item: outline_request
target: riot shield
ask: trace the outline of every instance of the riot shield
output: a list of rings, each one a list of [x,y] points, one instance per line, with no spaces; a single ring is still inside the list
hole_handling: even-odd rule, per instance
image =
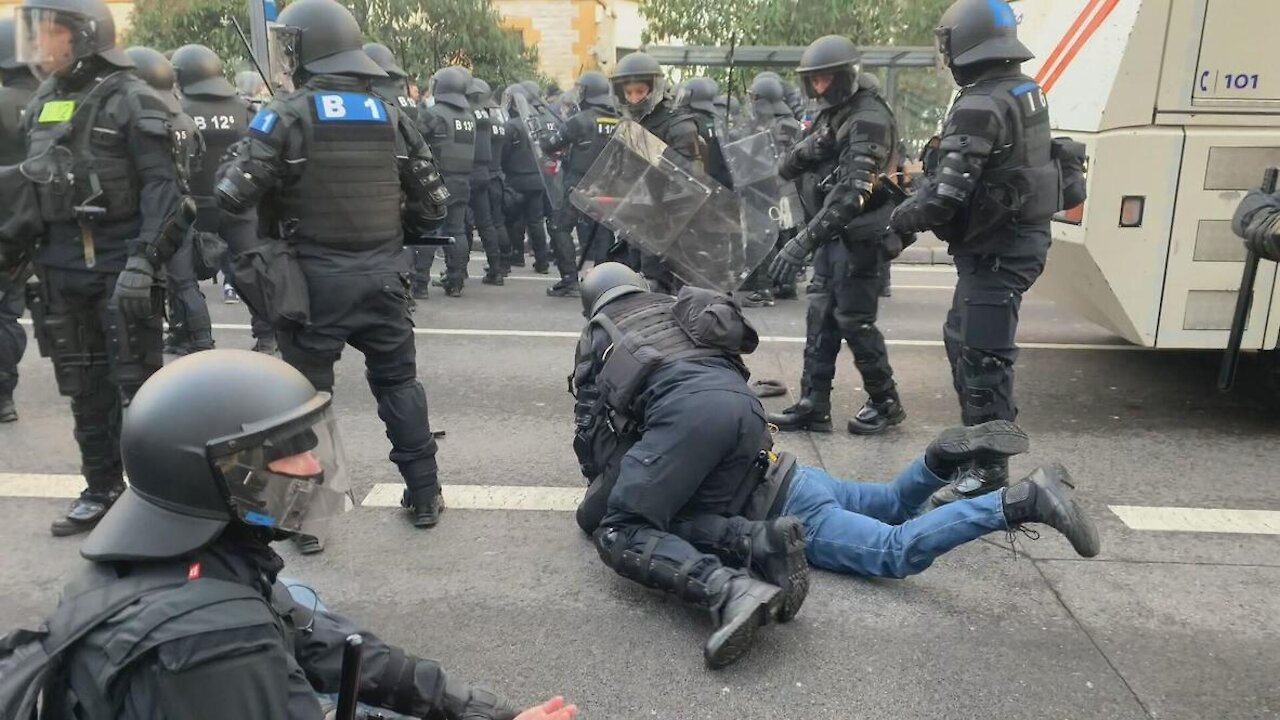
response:
[[[618,126],[614,135],[570,196],[574,206],[615,232],[623,240],[651,254],[661,256],[671,270],[687,284],[730,292],[736,290],[773,247],[775,235],[755,216],[762,211],[767,218],[770,208],[753,206],[762,200],[754,195],[744,199],[706,177],[639,124],[625,119]]]
[[[515,93],[513,99],[530,139],[529,145],[535,161],[541,172],[540,176],[553,210],[557,212],[564,208],[566,201],[565,189],[559,161],[548,156],[541,147],[541,142],[549,137],[556,129],[552,121],[534,108],[524,96]]]
[[[744,220],[758,232],[772,233],[775,239],[779,233],[798,226],[803,220],[803,213],[795,183],[782,179],[777,172],[782,155],[781,148],[774,133],[768,130],[761,130],[722,145],[722,151],[734,183],[734,190],[742,197]]]

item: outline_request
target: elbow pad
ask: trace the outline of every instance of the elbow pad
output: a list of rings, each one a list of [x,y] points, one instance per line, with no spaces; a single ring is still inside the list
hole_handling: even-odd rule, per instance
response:
[[[443,710],[447,720],[513,720],[518,714],[517,709],[504,697],[483,687],[457,683],[447,679],[443,697]]]
[[[940,162],[936,175],[936,195],[940,201],[959,207],[966,204],[976,186],[976,177],[972,172],[968,161],[961,153],[951,152],[945,155]]]
[[[225,167],[215,186],[215,197],[221,209],[233,213],[240,213],[256,205],[269,187],[270,169],[251,159],[242,167],[240,163],[231,163]]]
[[[400,173],[402,184],[409,199],[423,204],[441,206],[446,205],[450,195],[438,170],[433,162],[420,158],[402,160],[400,167]]]

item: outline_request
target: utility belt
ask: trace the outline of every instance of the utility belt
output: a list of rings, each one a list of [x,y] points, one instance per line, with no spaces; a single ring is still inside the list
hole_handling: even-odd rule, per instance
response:
[[[795,474],[797,459],[793,453],[761,450],[734,498],[730,508],[731,514],[741,516],[751,520],[765,520],[778,517],[785,502],[787,492]]]

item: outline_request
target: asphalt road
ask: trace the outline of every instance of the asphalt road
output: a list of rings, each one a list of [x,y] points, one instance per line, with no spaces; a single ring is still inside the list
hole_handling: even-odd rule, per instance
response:
[[[1023,308],[1017,393],[1033,450],[1012,463],[1017,474],[1052,460],[1069,466],[1102,533],[1103,555],[1083,561],[1054,533],[1010,547],[1001,533],[958,549],[923,574],[903,581],[876,581],[816,571],[810,598],[793,624],[768,628],[749,657],[723,672],[705,671],[699,649],[711,626],[705,616],[622,580],[604,567],[567,512],[523,509],[450,509],[434,531],[415,531],[397,509],[361,506],[338,521],[325,554],[304,559],[282,546],[291,573],[315,587],[329,606],[365,620],[370,628],[470,679],[492,683],[528,703],[559,692],[582,705],[586,718],[1115,718],[1280,718],[1279,513],[1218,513],[1209,533],[1134,529],[1116,513],[1117,506],[1280,511],[1276,420],[1248,367],[1236,394],[1214,393],[1215,355],[1131,350],[1110,334],[1036,298],[1033,290]],[[571,448],[571,402],[564,385],[581,319],[577,301],[545,297],[550,279],[526,271],[500,289],[470,283],[462,300],[435,295],[417,310],[419,370],[431,403],[433,426],[447,430],[439,458],[445,485],[582,487]],[[782,435],[778,445],[840,476],[886,481],[959,415],[939,335],[954,279],[948,268],[898,267],[881,317],[909,421],[883,437]],[[77,539],[51,539],[47,525],[67,502],[57,497],[3,497],[0,505],[0,629],[41,616],[78,562]],[[78,464],[67,403],[56,394],[50,365],[32,350],[24,361],[17,398],[22,420],[0,428],[0,480],[28,474],[75,475]],[[350,351],[339,365],[336,404],[361,499],[377,484],[398,482],[356,352]],[[804,302],[748,311],[767,340],[749,362],[755,373],[798,387]],[[250,347],[246,313],[208,286],[220,347]],[[847,352],[835,383],[838,431],[864,398]]]

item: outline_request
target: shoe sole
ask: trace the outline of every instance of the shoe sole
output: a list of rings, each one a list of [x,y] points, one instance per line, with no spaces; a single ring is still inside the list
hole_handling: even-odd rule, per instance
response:
[[[997,420],[974,426],[947,429],[943,433],[947,438],[940,436],[937,442],[945,451],[954,456],[960,456],[964,459],[988,457],[1006,457],[1026,453],[1030,447],[1029,436],[1011,421]]]
[[[805,552],[804,527],[802,522],[793,518],[783,522],[781,537],[771,533],[770,542],[775,548],[782,547],[785,557],[783,570],[780,577],[770,577],[765,580],[782,588],[779,604],[774,613],[774,618],[781,623],[788,622],[798,614],[806,598],[809,587],[809,567]]]
[[[850,420],[847,426],[847,430],[849,434],[863,436],[875,435],[885,432],[890,428],[898,425],[905,421],[908,414],[904,411],[897,415],[890,417],[882,424],[874,426],[858,424],[856,419]]]
[[[720,649],[714,656],[704,652],[704,660],[709,669],[722,669],[737,662],[748,653],[754,642],[757,629],[769,623],[769,618],[776,613],[776,607],[783,593],[778,589],[764,602],[757,606],[753,612],[742,617],[734,624],[720,628],[708,639],[707,644],[720,643]]]
[[[803,431],[807,432],[830,433],[833,431],[833,424],[829,421],[824,422],[804,423],[793,426],[784,426],[774,422],[769,423],[777,428],[779,432],[798,432]]]
[[[1095,557],[1100,551],[1100,542],[1096,527],[1074,497],[1075,484],[1066,468],[1060,464],[1055,463],[1036,470],[1046,478],[1043,484],[1037,483],[1042,491],[1048,492],[1053,499],[1054,508],[1057,514],[1070,519],[1071,524],[1080,529],[1084,536],[1079,544],[1072,542],[1072,546],[1080,556],[1088,558]],[[1053,485],[1062,485],[1068,489],[1055,492],[1048,490]]]
[[[67,537],[85,533],[90,531],[97,525],[101,518],[92,522],[76,523],[72,524],[72,521],[67,521],[67,524],[55,524],[51,526],[51,533],[53,537]]]
[[[5,415],[0,415],[0,424],[17,422],[19,420],[19,416],[16,414],[9,414]]]
[[[1007,479],[1004,483],[984,485],[982,491],[969,494],[961,493],[954,490],[950,484],[936,491],[928,500],[928,509],[932,510],[957,501],[976,498],[1008,487]]]

